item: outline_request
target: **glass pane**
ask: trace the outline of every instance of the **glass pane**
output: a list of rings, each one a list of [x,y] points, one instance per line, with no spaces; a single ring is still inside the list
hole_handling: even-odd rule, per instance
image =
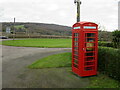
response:
[[[78,42],[74,42],[75,46],[78,46]]]
[[[93,51],[92,53],[86,53],[86,56],[94,56],[94,55]]]
[[[78,65],[74,64],[74,67],[78,68]]]
[[[86,48],[86,51],[95,51],[95,49],[93,48]]]
[[[74,63],[78,64],[78,60],[74,60]]]
[[[94,62],[86,62],[85,65],[94,65]]]
[[[86,42],[95,42],[95,38],[86,38]]]
[[[74,35],[76,38],[76,33]]]
[[[86,57],[86,61],[91,61],[96,59],[93,57]]]
[[[78,55],[78,52],[76,51],[73,52],[77,55]]]
[[[85,43],[85,47],[94,47],[96,45],[93,43]]]
[[[78,50],[78,47],[74,47],[75,50]]]
[[[86,37],[95,37],[95,33],[88,33],[87,32]]]
[[[76,33],[76,37],[78,37],[78,33]]]
[[[74,33],[74,37],[78,37],[79,34],[78,33]]]
[[[95,68],[93,67],[85,67],[85,70],[89,71],[87,70],[93,70]]]
[[[79,59],[77,58],[79,57],[74,55],[74,58],[77,59]]]
[[[78,41],[78,38],[74,38],[74,41]]]
[[[74,61],[74,67],[78,68],[78,64],[77,66],[78,62],[78,50],[77,52],[78,48],[79,41],[78,43],[79,39],[79,33],[74,33],[74,50],[77,50],[75,51],[74,52],[74,57],[73,55]]]

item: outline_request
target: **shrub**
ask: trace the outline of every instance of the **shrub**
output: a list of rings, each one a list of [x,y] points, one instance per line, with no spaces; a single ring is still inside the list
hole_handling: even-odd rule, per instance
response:
[[[117,49],[105,47],[99,47],[98,63],[98,67],[99,71],[104,73],[111,77],[120,81],[120,49]]]

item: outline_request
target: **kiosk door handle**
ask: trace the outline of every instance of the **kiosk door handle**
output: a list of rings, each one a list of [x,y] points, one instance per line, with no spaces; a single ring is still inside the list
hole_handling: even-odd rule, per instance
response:
[[[83,48],[83,52],[85,49],[86,48]]]
[[[86,52],[86,49],[84,47],[83,50],[84,51]]]

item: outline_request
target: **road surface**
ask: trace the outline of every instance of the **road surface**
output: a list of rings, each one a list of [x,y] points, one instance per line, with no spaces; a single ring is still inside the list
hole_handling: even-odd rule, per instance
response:
[[[69,48],[41,48],[23,47],[18,47],[6,46],[2,46],[2,82],[2,87],[5,88],[78,88],[85,87],[89,84],[89,80],[86,78],[80,78],[71,73],[71,68],[55,68],[37,69],[29,69],[26,67],[35,61],[39,59],[53,54],[67,52],[71,52],[71,49]]]

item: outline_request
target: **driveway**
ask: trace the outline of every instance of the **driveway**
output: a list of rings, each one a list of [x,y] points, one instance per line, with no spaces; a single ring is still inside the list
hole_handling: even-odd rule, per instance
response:
[[[71,73],[71,68],[55,68],[37,69],[29,69],[26,67],[38,59],[45,57],[49,55],[66,52],[71,52],[71,49],[69,48],[41,48],[23,47],[18,47],[6,46],[2,46],[2,79],[3,79],[2,83],[2,87],[5,88],[80,88],[85,87],[89,84],[89,80],[86,78],[82,78],[78,77]]]

